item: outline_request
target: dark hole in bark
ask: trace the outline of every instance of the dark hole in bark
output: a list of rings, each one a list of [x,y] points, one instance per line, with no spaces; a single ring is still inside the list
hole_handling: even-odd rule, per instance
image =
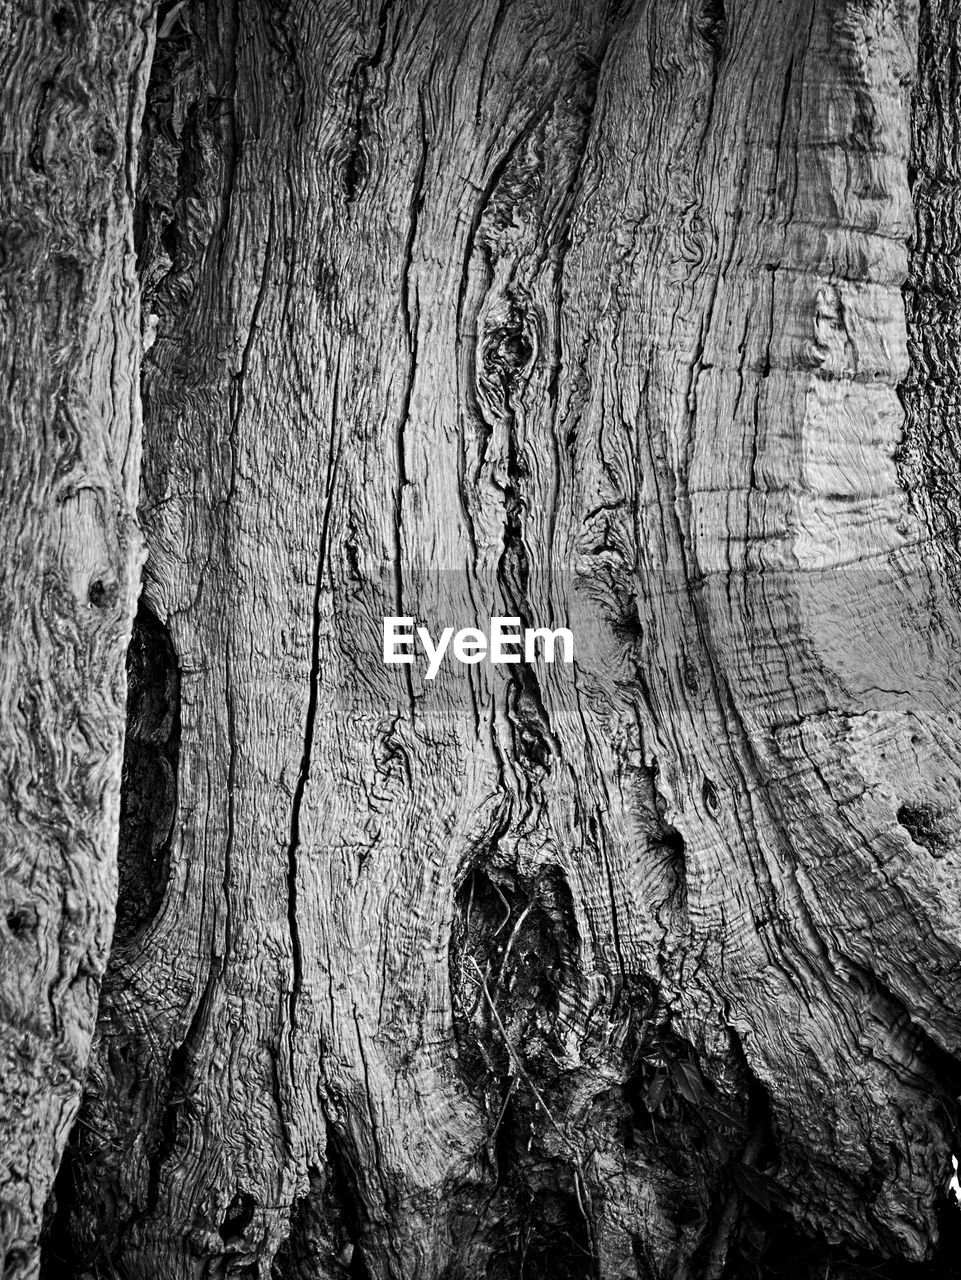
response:
[[[696,1226],[700,1236],[717,1205],[727,1198],[723,1170],[733,1161],[739,1160],[757,1120],[749,1075],[739,1070],[721,1080],[712,1078],[710,1064],[690,1041],[674,1029],[669,1010],[661,1004],[655,987],[650,983],[631,994],[635,1015],[625,1047],[627,1073],[622,1089],[626,1123],[624,1149],[657,1166],[660,1175],[673,1183],[671,1221],[678,1226]],[[650,1244],[650,1235],[641,1231],[640,1238]]]
[[[702,786],[702,798],[705,806],[710,814],[714,814],[718,811],[720,804],[718,789],[712,780],[705,777]]]
[[[35,931],[37,924],[37,914],[35,909],[27,905],[21,905],[13,908],[6,914],[6,924],[11,934],[18,939],[22,939]]]
[[[164,0],[158,5],[157,18],[157,25],[158,29],[163,29],[167,19],[177,3],[177,0]]]
[[[652,850],[659,855],[668,874],[672,905],[676,908],[685,909],[687,902],[687,879],[686,846],[683,836],[676,828],[667,823],[662,823],[658,832],[652,843]]]
[[[659,843],[672,857],[675,862],[682,866],[685,855],[685,843],[682,835],[677,829],[669,825],[665,825]]]
[[[112,1119],[90,1099],[94,1092],[89,1080],[45,1210],[41,1240],[41,1280],[134,1280],[134,1274],[123,1267],[121,1244],[124,1234],[144,1205],[132,1201],[118,1174],[130,1154],[118,1146]],[[115,1027],[104,1039],[107,1064],[114,1078],[116,1102],[136,1108],[142,1105],[144,1092],[151,1094],[157,1086],[149,1073],[156,1065],[151,1053],[140,1055],[136,1041]],[[153,1152],[157,1140],[152,1132],[144,1137],[147,1150]]]
[[[50,27],[56,37],[60,39],[72,32],[76,24],[75,16],[67,7],[57,7],[50,16]]]
[[[359,1242],[362,1231],[362,1218],[361,1209],[349,1163],[332,1126],[327,1124],[327,1157],[332,1216],[338,1224],[338,1238],[339,1250],[337,1258],[346,1269],[345,1275],[350,1280],[372,1280]]]
[[[498,1203],[485,1214],[485,1228],[492,1249],[482,1273],[488,1279],[571,1280],[596,1276],[595,1253],[574,1149],[557,1154],[558,1117],[566,1112],[569,1082],[562,1067],[561,1018],[576,966],[577,935],[570,892],[559,867],[542,867],[526,875],[510,866],[473,867],[459,890],[449,959],[459,1071],[490,1117],[491,1193]]]
[[[158,34],[148,82],[144,124],[140,139],[137,198],[134,210],[134,242],[145,312],[156,311],[166,320],[181,313],[190,295],[170,275],[193,266],[192,248],[202,252],[205,240],[194,235],[198,211],[211,196],[208,187],[212,114],[220,111],[221,98],[199,91],[206,78],[195,73],[207,63],[203,42],[203,7],[192,3],[183,5],[173,0],[159,6],[156,23]]]
[[[167,629],[144,604],[139,605],[127,658],[128,695],[126,737],[122,772],[120,834],[118,850],[119,888],[115,937],[124,942],[154,917],[161,904],[167,877],[169,845],[176,808],[176,779],[180,736],[178,664]]]
[[[353,201],[367,177],[369,166],[362,140],[358,138],[345,161],[342,172],[343,187],[345,198],[349,204]]]
[[[477,869],[471,871],[458,893],[458,907],[450,958],[455,1027],[460,1044],[462,1069],[470,1087],[493,1088],[499,1098],[504,1094],[499,1084],[520,1067],[536,1076],[538,1064],[524,1062],[527,1057],[540,1058],[559,1006],[559,997],[571,968],[576,936],[569,890],[557,868],[542,869],[535,877],[525,877],[503,868]]]
[[[940,813],[932,806],[921,804],[902,804],[897,811],[897,821],[908,833],[914,843],[924,848],[935,857],[942,856],[945,841],[939,829]]]
[[[250,1193],[238,1190],[232,1199],[219,1228],[219,1233],[225,1242],[235,1238],[242,1238],[253,1219],[256,1208],[256,1200]]]
[[[94,131],[92,143],[92,150],[99,159],[106,162],[112,159],[116,152],[116,143],[112,134],[106,128],[101,128]]]
[[[95,608],[102,609],[111,607],[116,603],[119,592],[118,583],[96,579],[90,583],[88,590],[88,600]]]
[[[159,243],[170,260],[172,268],[176,267],[178,254],[179,234],[176,219],[171,219],[164,224],[159,235]]]
[[[638,612],[638,601],[632,596],[623,601],[623,607],[612,625],[615,634],[627,644],[643,641],[645,630]],[[596,552],[611,551],[618,551],[617,547],[609,543],[595,548]]]
[[[520,331],[506,333],[501,344],[501,352],[505,363],[516,369],[525,366],[531,359],[533,352],[533,346],[526,334]]]
[[[706,0],[696,21],[696,30],[708,46],[714,59],[719,59],[723,55],[727,29],[727,19],[723,0]]]
[[[508,324],[492,328],[487,336],[484,360],[486,376],[501,376],[505,385],[509,385],[513,377],[528,365],[532,358],[534,349],[532,341],[524,329],[521,320],[517,319]]]

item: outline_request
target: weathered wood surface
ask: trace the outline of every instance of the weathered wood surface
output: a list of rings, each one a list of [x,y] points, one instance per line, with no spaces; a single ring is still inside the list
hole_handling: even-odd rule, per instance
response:
[[[0,378],[3,388],[0,466],[0,848],[0,1267],[5,1280],[34,1275],[43,1207],[78,1106],[114,920],[119,792],[125,697],[124,663],[143,557],[135,516],[140,470],[139,356],[141,340],[132,234],[137,139],[152,42],[147,4],[81,3],[0,5]]]
[[[356,4],[183,6],[162,29],[146,124],[141,253],[153,342],[145,368],[146,649],[163,694],[134,709],[158,775],[178,769],[176,821],[166,793],[121,843],[122,875],[138,902],[111,960],[64,1228],[75,1266],[161,1280],[274,1271],[276,1277],[746,1277],[767,1233],[818,1237],[888,1257],[925,1257],[947,1180],[959,1076],[958,698],[952,429],[956,92],[957,5],[938,0],[919,13],[910,4],[861,2]],[[396,612],[444,626],[504,612],[575,629],[578,667],[444,670],[435,682],[380,664],[379,618]],[[923,229],[911,261],[910,108],[917,68],[914,154]]]

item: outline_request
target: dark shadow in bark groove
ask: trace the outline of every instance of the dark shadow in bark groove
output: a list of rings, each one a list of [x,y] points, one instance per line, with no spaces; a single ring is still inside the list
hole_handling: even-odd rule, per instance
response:
[[[357,1197],[352,1187],[352,1180],[336,1134],[328,1123],[325,1167],[308,1169],[308,1190],[293,1206],[289,1233],[277,1253],[271,1271],[271,1280],[371,1280],[359,1242],[362,1229]]]
[[[121,787],[121,806],[118,863],[119,880],[115,943],[123,944],[154,917],[162,902],[168,870],[169,843],[175,816],[180,729],[180,679],[176,656],[167,629],[144,603],[139,605],[127,658],[127,721]]]
[[[747,1078],[748,1111],[757,1139],[750,1170],[736,1160],[730,1163],[726,1185],[737,1195],[737,1212],[720,1280],[957,1280],[961,1255],[961,1209],[946,1192],[939,1211],[940,1241],[931,1262],[905,1263],[872,1254],[852,1252],[846,1248],[806,1236],[786,1211],[784,1200],[775,1183],[763,1173],[756,1177],[756,1171],[777,1164],[777,1148],[771,1120],[771,1105],[766,1089],[751,1071],[738,1038],[734,1035],[735,1056]],[[958,1088],[957,1069],[954,1062],[935,1048],[932,1065],[935,1071],[946,1072],[950,1088]],[[876,985],[871,975],[861,974],[867,990]],[[695,1280],[702,1274],[695,1268]]]
[[[204,11],[196,0],[160,7],[158,29],[163,32],[168,17],[174,18],[165,37],[158,36],[149,82],[143,128],[141,132],[136,205],[134,211],[134,237],[144,314],[157,313],[162,319],[160,331],[167,334],[175,333],[188,308],[212,233],[215,208],[224,200],[226,176],[213,161],[216,137],[222,143],[224,168],[230,161],[230,140],[220,137],[227,98],[211,91],[211,72],[206,48]],[[148,357],[141,388],[148,430],[152,422]],[[154,451],[149,449],[144,461],[148,463]]]
[[[939,1214],[941,1242],[932,1261],[925,1263],[902,1263],[867,1254],[851,1255],[842,1248],[815,1241],[801,1234],[786,1213],[749,1202],[743,1209],[736,1237],[723,1274],[723,1280],[957,1280],[961,1255],[961,1208],[946,1199],[942,1203]]]
[[[180,671],[168,629],[142,600],[135,619],[127,656],[127,717],[121,784],[121,806],[118,851],[118,896],[114,946],[129,945],[160,909],[166,886],[170,842],[176,811],[180,724]],[[117,1202],[109,1185],[100,1185],[89,1173],[86,1153],[97,1146],[97,1135],[89,1132],[83,1103],[46,1208],[42,1248],[43,1280],[63,1280],[76,1275],[118,1275],[110,1258],[130,1210]],[[108,1047],[108,1062],[115,1078],[127,1083],[130,1094],[143,1087],[131,1049],[120,1040]],[[176,1081],[178,1070],[176,1054],[171,1068],[171,1081]]]
[[[706,44],[715,60],[719,60],[723,56],[727,34],[727,18],[723,0],[705,0],[700,12],[695,21],[695,29]]]
[[[531,1179],[516,1189],[516,1216],[500,1225],[504,1242],[493,1254],[488,1264],[485,1280],[595,1280],[598,1274],[589,1228],[569,1171],[542,1165],[537,1169],[539,1185],[535,1188],[530,1185]]]
[[[76,1128],[72,1133],[62,1159],[52,1191],[45,1206],[44,1221],[40,1239],[41,1280],[72,1280],[76,1273],[76,1258],[69,1222],[70,1211],[77,1199],[75,1183],[76,1175],[74,1167]]]

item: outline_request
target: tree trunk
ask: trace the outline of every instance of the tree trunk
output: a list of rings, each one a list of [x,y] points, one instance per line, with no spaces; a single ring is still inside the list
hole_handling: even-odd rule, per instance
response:
[[[0,4],[0,172],[0,378],[4,387],[0,469],[0,627],[3,659],[0,677],[0,1100],[0,1269],[5,1280],[35,1275],[41,1214],[77,1109],[114,922],[119,794],[126,684],[124,669],[143,557],[135,516],[140,469],[139,312],[132,234],[137,139],[152,41],[147,5],[74,0],[49,6]]]
[[[961,810],[959,760],[956,375],[959,5],[848,0],[505,1],[230,5],[189,1],[162,9],[144,127],[137,235],[147,334],[141,519],[149,552],[131,654],[117,920],[82,1113],[50,1209],[47,1273],[163,1280],[239,1275],[305,1280],[548,1277],[662,1280],[924,1274],[939,1245],[961,1085]],[[384,665],[380,629],[389,615],[456,630],[504,616],[573,632],[575,663]]]

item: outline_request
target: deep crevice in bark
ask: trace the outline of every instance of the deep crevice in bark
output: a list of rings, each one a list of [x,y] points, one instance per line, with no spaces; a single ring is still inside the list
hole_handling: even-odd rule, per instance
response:
[[[127,720],[121,789],[121,810],[118,855],[119,885],[114,945],[123,945],[152,919],[160,907],[165,889],[170,842],[177,805],[177,776],[180,730],[180,677],[178,663],[168,631],[142,600],[135,620],[127,660]]]
[[[271,1272],[272,1280],[371,1280],[361,1245],[363,1226],[356,1189],[345,1154],[346,1147],[332,1126],[328,1123],[325,1161],[322,1168],[314,1167],[308,1170],[308,1190],[294,1204],[291,1215],[290,1230],[275,1256]]]
[[[516,1276],[585,1280],[598,1272],[580,1156],[562,1132],[564,1081],[560,1024],[571,995],[577,938],[569,889],[559,869],[547,867],[525,876],[509,866],[490,865],[470,870],[459,891],[450,963],[460,1074],[471,1091],[481,1097],[490,1122],[488,1136],[491,1188],[487,1207],[476,1227],[487,1239],[486,1277],[495,1280]]]
[[[528,878],[519,875],[510,868],[472,869],[459,891],[457,920],[451,950],[451,977],[455,1003],[455,1025],[460,1043],[462,1069],[471,1088],[478,1088],[488,1074],[498,1081],[511,1073],[512,1066],[523,1070],[519,1045],[525,1059],[547,1047],[542,1037],[552,1035],[548,1024],[557,1016],[564,987],[569,983],[576,947],[576,933],[567,886],[557,869],[546,869]]]

